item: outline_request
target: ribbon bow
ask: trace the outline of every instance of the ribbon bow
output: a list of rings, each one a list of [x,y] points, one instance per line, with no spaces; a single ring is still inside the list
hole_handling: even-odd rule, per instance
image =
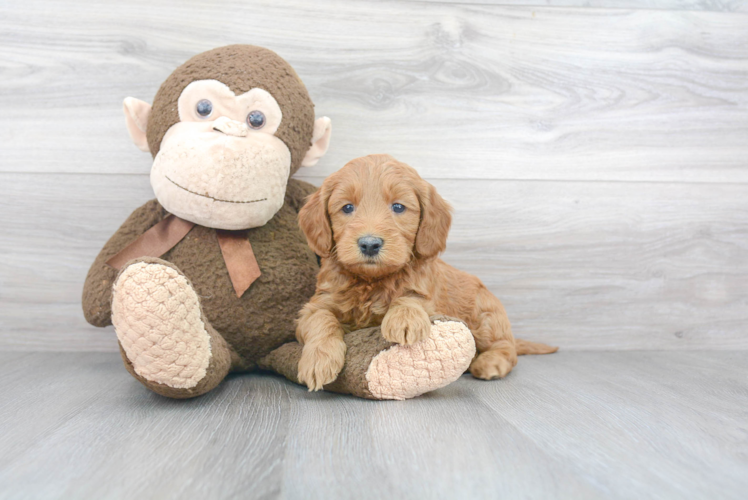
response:
[[[106,262],[110,266],[118,270],[126,263],[133,259],[143,257],[161,257],[183,239],[195,224],[170,214],[148,230]],[[240,297],[261,274],[257,261],[245,232],[239,231],[216,230],[218,241],[236,296]]]

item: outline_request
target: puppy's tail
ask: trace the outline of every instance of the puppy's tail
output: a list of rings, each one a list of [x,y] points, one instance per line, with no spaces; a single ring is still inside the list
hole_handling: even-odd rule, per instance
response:
[[[548,354],[556,352],[560,348],[540,343],[519,339],[515,339],[515,346],[518,355],[539,354]]]

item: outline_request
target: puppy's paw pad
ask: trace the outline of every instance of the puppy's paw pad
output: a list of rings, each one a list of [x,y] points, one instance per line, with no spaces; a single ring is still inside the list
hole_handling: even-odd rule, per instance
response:
[[[366,373],[366,378],[369,391],[374,398],[402,400],[412,398],[445,386],[458,379],[467,369],[476,351],[474,340],[471,332],[463,323],[456,321],[436,321],[430,328],[430,333],[427,339],[411,345],[395,345],[374,357]]]

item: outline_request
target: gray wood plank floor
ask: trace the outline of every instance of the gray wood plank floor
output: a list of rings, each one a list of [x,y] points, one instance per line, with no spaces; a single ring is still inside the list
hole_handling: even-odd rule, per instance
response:
[[[116,353],[0,353],[0,498],[325,498],[527,498],[550,499],[617,498],[744,499],[748,480],[748,353],[744,352],[561,352],[551,356],[522,358],[516,370],[505,381],[479,382],[468,376],[440,391],[407,402],[373,402],[325,393],[310,393],[275,376],[258,374],[233,376],[210,394],[192,401],[173,401],[150,393],[126,373]]]

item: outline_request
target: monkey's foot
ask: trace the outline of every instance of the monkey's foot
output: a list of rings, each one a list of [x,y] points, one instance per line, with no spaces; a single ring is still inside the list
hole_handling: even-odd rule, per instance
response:
[[[451,320],[433,320],[429,338],[410,345],[394,345],[374,357],[366,373],[368,390],[375,399],[386,399],[405,400],[441,388],[457,380],[467,369],[476,352],[474,340],[471,332],[463,322]]]
[[[384,339],[379,327],[358,330],[345,335],[346,350],[344,367],[335,381],[324,386],[324,390],[348,394],[369,399],[386,399],[405,400],[441,388],[458,379],[468,368],[476,352],[475,342],[471,332],[463,322],[448,317],[439,316],[430,318],[432,323],[429,338],[410,345],[393,344]],[[298,383],[298,367],[303,348],[295,341],[280,347],[261,360],[260,366],[277,372]]]
[[[149,388],[163,395],[180,398],[196,396],[210,390],[226,376],[230,362],[230,355],[224,340],[210,325],[202,314],[198,297],[190,282],[175,266],[159,259],[139,259],[125,266],[117,278],[113,287],[112,320],[128,369]]]

